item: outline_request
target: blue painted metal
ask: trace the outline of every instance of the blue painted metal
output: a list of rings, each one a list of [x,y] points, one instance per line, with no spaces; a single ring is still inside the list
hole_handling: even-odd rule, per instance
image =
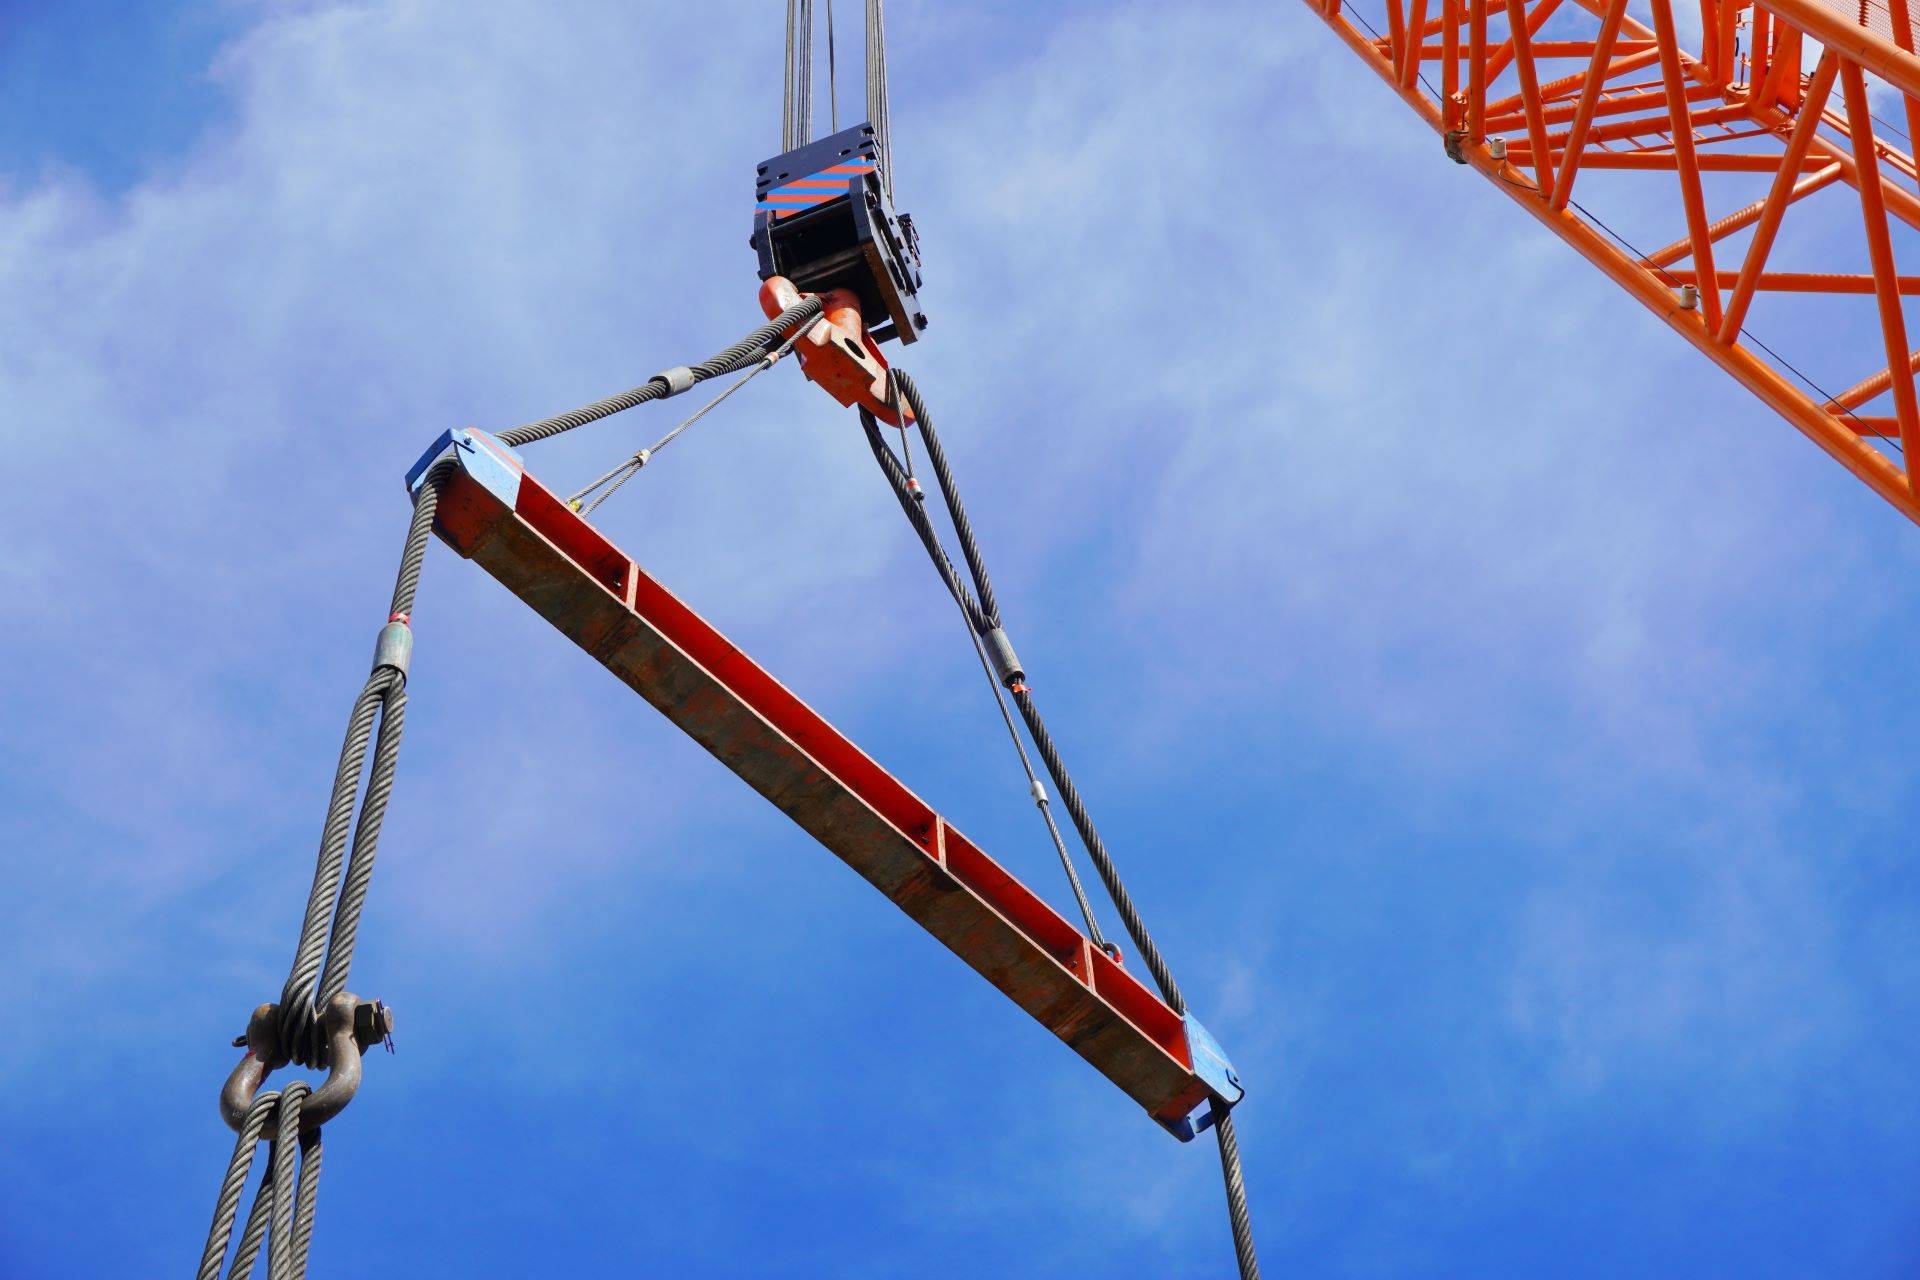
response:
[[[1206,1085],[1212,1095],[1205,1108],[1177,1121],[1162,1121],[1163,1127],[1183,1142],[1189,1141],[1213,1126],[1218,1114],[1227,1111],[1244,1099],[1244,1089],[1231,1062],[1218,1042],[1190,1011],[1183,1016],[1187,1044],[1194,1072]]]
[[[1190,1011],[1184,1015],[1189,1048],[1195,1072],[1206,1082],[1215,1095],[1230,1107],[1243,1099],[1244,1091],[1233,1065],[1222,1047]]]
[[[409,493],[416,492],[430,467],[450,450],[463,470],[510,508],[516,500],[524,469],[519,455],[484,432],[466,429],[452,429],[441,434],[406,473],[405,482]]]

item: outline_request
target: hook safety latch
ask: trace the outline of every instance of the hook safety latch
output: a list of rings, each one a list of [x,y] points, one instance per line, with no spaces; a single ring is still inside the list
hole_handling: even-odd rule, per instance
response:
[[[300,1111],[301,1129],[309,1134],[339,1114],[355,1096],[362,1077],[362,1056],[367,1048],[390,1037],[393,1027],[393,1011],[381,1001],[362,1001],[348,992],[334,996],[321,1013],[320,1024],[328,1046],[328,1076],[322,1085],[307,1097]],[[254,1009],[243,1041],[248,1050],[230,1074],[219,1096],[222,1115],[229,1127],[239,1132],[267,1075],[288,1061],[278,1045],[279,1005],[263,1004]]]
[[[823,314],[808,324],[794,346],[806,378],[821,386],[843,406],[864,408],[876,418],[896,427],[912,419],[905,407],[892,404],[888,364],[865,325],[857,296],[849,290],[835,289],[821,295]],[[776,318],[802,300],[801,292],[786,277],[774,276],[763,281],[759,291],[759,302],[767,317]]]

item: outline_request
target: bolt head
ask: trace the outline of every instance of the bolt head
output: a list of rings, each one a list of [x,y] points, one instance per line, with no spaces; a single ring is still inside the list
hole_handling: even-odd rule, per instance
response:
[[[392,1035],[394,1027],[394,1017],[393,1010],[380,1001],[360,1001],[354,1009],[354,1039],[363,1051]]]

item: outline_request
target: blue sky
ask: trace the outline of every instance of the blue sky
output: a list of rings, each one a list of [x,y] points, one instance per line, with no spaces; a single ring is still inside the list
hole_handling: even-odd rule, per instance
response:
[[[1915,531],[1464,170],[1299,5],[928,4],[890,5],[899,197],[923,228],[932,330],[906,359],[936,409],[1042,702],[1184,988],[1250,1083],[1239,1122],[1263,1259],[1274,1276],[1896,1276],[1920,1260],[1920,968],[1911,635],[1920,614]],[[769,6],[406,2],[0,6],[0,413],[13,479],[0,514],[0,887],[13,908],[0,948],[13,1014],[0,1077],[0,1273],[10,1278],[179,1274],[195,1261],[230,1140],[213,1107],[247,1011],[282,984],[340,732],[383,611],[406,514],[399,475],[446,426],[504,427],[591,399],[726,343],[757,320],[747,236],[751,169],[777,142],[779,23]],[[314,1273],[1217,1277],[1232,1269],[1213,1151],[1182,1146],[480,572],[437,548],[426,564],[405,756],[353,977],[399,1010],[398,1046],[330,1131]],[[599,513],[614,538],[1058,905],[1066,899],[964,642],[847,417],[785,371],[737,396]],[[556,487],[582,482],[669,424],[658,407],[529,451]],[[1874,331],[1835,323],[1830,353],[1870,352]]]

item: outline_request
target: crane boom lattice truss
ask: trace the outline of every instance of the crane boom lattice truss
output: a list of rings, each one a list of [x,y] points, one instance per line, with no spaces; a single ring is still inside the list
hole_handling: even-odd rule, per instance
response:
[[[1698,32],[1690,40],[1680,32],[1670,0],[1305,0],[1444,139],[1447,155],[1472,166],[1901,512],[1920,524],[1920,500],[1907,463],[1920,455],[1920,411],[1903,298],[1920,292],[1920,275],[1899,275],[1894,246],[1920,228],[1911,136],[1920,136],[1920,66],[1909,0],[1700,0]],[[1802,371],[1836,355],[1818,348],[1829,304],[1846,296],[1876,318],[1882,339],[1833,378],[1838,391],[1812,383]],[[1608,219],[1642,211],[1652,191],[1659,191],[1672,239],[1660,248],[1631,248],[1609,230]],[[1640,190],[1615,179],[1579,181],[1590,170],[1646,174]],[[1722,207],[1712,201],[1744,183],[1750,198]],[[1764,299],[1764,334],[1747,328],[1756,299]]]

